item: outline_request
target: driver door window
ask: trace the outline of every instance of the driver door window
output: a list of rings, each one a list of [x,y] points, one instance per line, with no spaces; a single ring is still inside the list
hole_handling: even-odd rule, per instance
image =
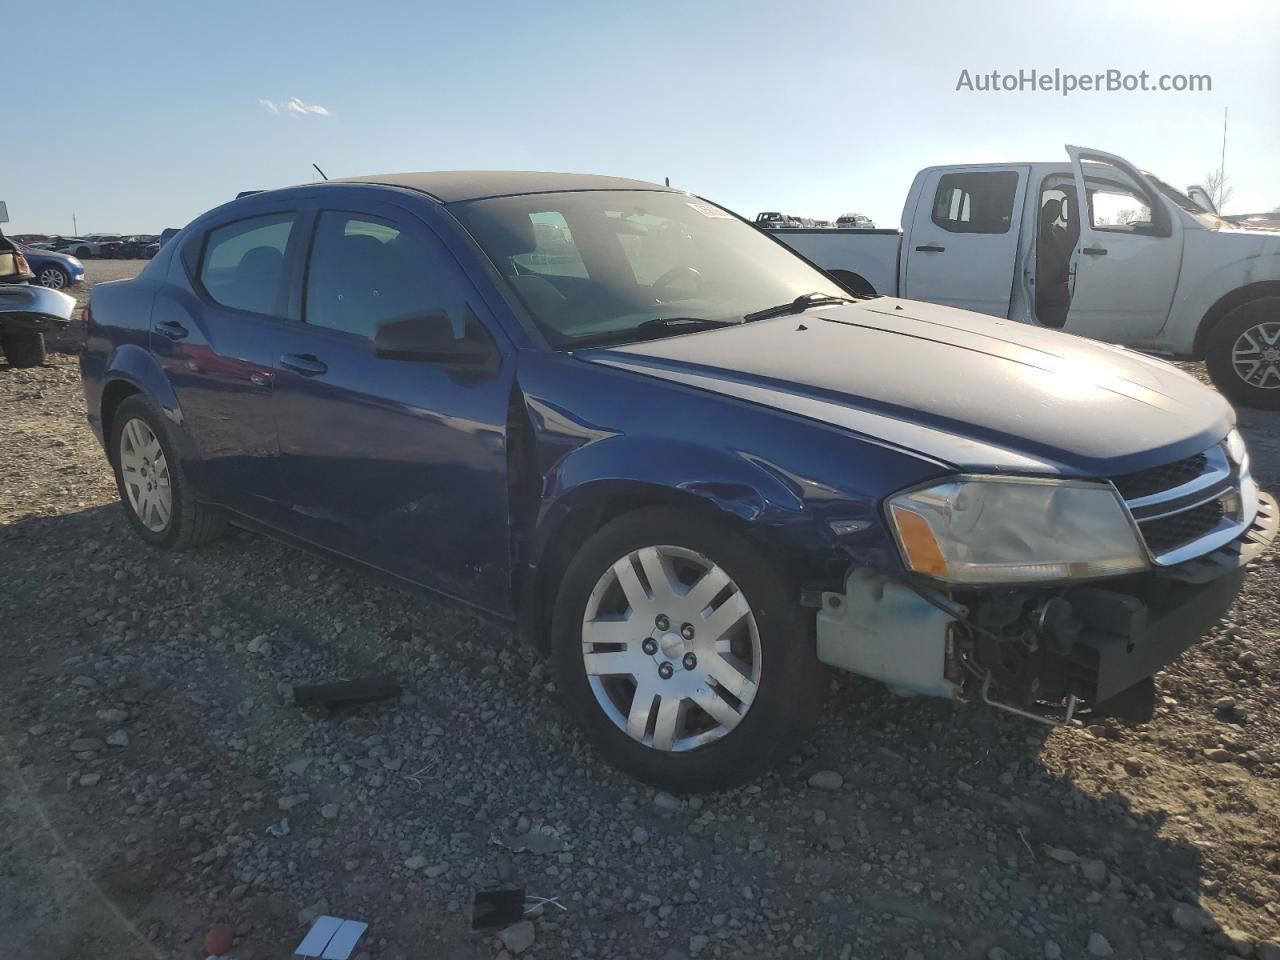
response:
[[[1151,210],[1146,201],[1135,191],[1117,184],[1091,184],[1088,192],[1090,224],[1094,229],[1113,232],[1133,232],[1151,227]]]

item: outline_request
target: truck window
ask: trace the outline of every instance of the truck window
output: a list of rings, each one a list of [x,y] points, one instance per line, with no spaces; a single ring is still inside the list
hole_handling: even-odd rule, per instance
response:
[[[1017,190],[1019,174],[1015,171],[984,171],[968,173],[950,173],[942,175],[939,181],[933,204],[932,220],[936,225],[949,232],[994,234],[1007,233],[1011,226],[1014,200]]]
[[[1091,226],[1100,230],[1124,232],[1140,231],[1151,226],[1151,212],[1146,200],[1135,191],[1117,184],[1095,184],[1091,181],[1088,185],[1089,211]]]

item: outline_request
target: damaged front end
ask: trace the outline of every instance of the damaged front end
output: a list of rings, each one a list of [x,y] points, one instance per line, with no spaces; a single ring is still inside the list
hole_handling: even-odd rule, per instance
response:
[[[1275,540],[1280,518],[1275,499],[1259,492],[1249,475],[1246,454],[1228,449],[1229,443],[1142,477],[1115,478],[1111,483],[1147,554],[1143,571],[1105,578],[1037,584],[955,584],[915,572],[895,578],[863,567],[849,570],[841,589],[822,591],[817,619],[817,654],[822,662],[880,680],[898,692],[976,701],[1049,723],[1068,722],[1080,706],[1149,716],[1153,688],[1148,679],[1206,633],[1227,612],[1243,583],[1246,567]]]

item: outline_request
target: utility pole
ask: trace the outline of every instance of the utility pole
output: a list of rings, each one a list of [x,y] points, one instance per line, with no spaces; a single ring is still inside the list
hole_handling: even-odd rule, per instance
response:
[[[79,234],[78,229],[78,224],[75,213],[73,216],[73,236],[78,237]]]
[[[1229,108],[1224,106],[1224,119],[1221,156],[1220,165],[1220,171],[1225,181],[1225,155],[1227,136],[1227,129]]]

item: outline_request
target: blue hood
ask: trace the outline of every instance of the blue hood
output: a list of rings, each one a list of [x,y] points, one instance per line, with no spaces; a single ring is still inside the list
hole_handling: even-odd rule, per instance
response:
[[[1171,365],[1140,354],[1074,336],[942,306],[892,298],[879,298],[856,304],[811,310],[802,315],[580,353],[580,358],[807,416],[940,459],[961,468],[1105,477],[1177,460],[1220,442],[1234,423],[1234,413],[1222,396]]]

